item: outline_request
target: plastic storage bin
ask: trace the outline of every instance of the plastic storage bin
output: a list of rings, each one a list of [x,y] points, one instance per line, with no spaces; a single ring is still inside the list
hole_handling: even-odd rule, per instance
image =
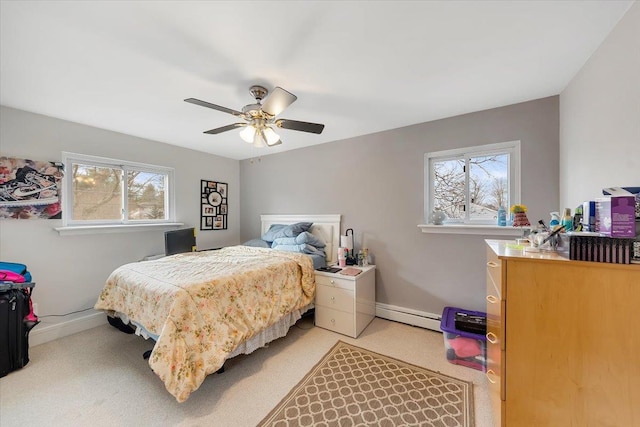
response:
[[[440,327],[443,332],[446,355],[447,359],[450,363],[464,366],[481,371],[486,371],[486,336],[482,334],[467,332],[456,329],[455,322],[456,312],[464,313],[471,316],[483,316],[486,320],[486,313],[466,310],[454,307],[445,307],[443,311],[441,323]]]

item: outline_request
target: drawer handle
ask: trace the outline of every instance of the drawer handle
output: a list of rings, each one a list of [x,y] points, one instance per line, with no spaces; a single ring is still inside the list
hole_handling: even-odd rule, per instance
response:
[[[335,283],[334,280],[330,280],[330,283],[333,284]]]
[[[489,303],[494,304],[498,302],[500,300],[497,297],[491,294],[490,294],[486,296],[486,299]]]
[[[494,333],[490,332],[489,331],[486,335],[487,341],[488,341],[492,344],[497,344],[498,342],[498,338]]]
[[[331,296],[333,297],[330,298],[332,302],[335,302],[335,297]]]
[[[330,320],[332,324],[335,324],[335,319],[332,319]]]
[[[495,384],[496,382],[496,381],[492,379],[490,375],[495,376],[495,372],[493,370],[489,369],[486,372],[486,376],[488,380],[491,384]]]
[[[487,261],[487,266],[493,268],[498,267],[498,264],[497,263],[493,261],[489,261],[488,263]]]

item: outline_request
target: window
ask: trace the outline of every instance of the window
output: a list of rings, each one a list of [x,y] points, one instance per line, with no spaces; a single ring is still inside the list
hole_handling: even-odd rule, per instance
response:
[[[474,147],[435,152],[425,154],[425,218],[428,222],[430,214],[434,209],[440,209],[448,216],[447,223],[476,224],[496,224],[498,208],[502,206],[508,209],[510,205],[520,200],[520,141],[492,144]]]
[[[63,226],[159,224],[173,222],[174,214],[172,199],[174,169],[170,168],[71,153],[63,153],[63,162],[65,166],[65,181],[63,187]]]

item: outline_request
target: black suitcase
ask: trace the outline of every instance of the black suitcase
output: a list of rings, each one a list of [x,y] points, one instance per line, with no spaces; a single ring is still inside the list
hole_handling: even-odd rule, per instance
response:
[[[30,312],[30,292],[35,283],[20,283],[13,284],[1,283],[0,288],[0,377],[4,377],[9,373],[25,366],[29,362],[28,349],[29,351],[28,336],[30,331],[39,321],[27,320]]]

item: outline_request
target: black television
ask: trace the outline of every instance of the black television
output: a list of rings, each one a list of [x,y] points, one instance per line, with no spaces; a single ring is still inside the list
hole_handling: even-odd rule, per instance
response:
[[[191,228],[187,228],[167,231],[165,233],[165,255],[167,256],[180,253],[196,251],[196,245],[195,228]]]

